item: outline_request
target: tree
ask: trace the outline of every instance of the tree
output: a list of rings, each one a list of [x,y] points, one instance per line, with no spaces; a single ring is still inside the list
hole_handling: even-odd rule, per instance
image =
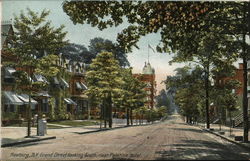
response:
[[[113,42],[107,39],[102,39],[104,38],[96,37],[98,38],[91,39],[90,42],[89,48],[89,52],[95,55],[103,51],[111,52],[113,53],[116,60],[118,60],[120,66],[123,67],[129,67],[130,65],[128,59],[127,61],[127,56],[124,49],[117,44],[118,43],[113,43]]]
[[[108,117],[109,127],[112,127],[112,108],[115,95],[116,95],[121,91],[120,87],[123,82],[123,81],[119,73],[120,69],[120,67],[117,60],[115,60],[114,56],[112,53],[108,52],[102,52],[97,55],[97,56],[92,62],[90,65],[90,68],[86,75],[86,80],[89,88],[87,94],[92,98],[96,98],[96,102],[103,105],[103,110],[105,111],[103,117],[106,125],[106,123]]]
[[[202,113],[204,111],[202,107],[204,106],[204,102],[203,99],[205,96],[205,92],[203,83],[202,83],[204,79],[202,76],[203,70],[198,66],[191,71],[186,71],[187,68],[185,66],[183,70],[180,71],[185,71],[185,72],[178,73],[176,74],[181,74],[183,75],[179,75],[179,81],[175,82],[176,83],[172,82],[172,84],[169,80],[169,84],[179,88],[178,89],[175,96],[175,100],[176,104],[180,107],[180,111],[183,116],[186,116],[186,120],[189,124],[193,121],[197,121],[198,118],[203,116]]]
[[[47,76],[53,76],[57,74],[58,70],[54,65],[53,67],[51,63],[57,59],[57,57],[50,54],[54,54],[57,50],[67,43],[64,39],[67,33],[62,31],[65,26],[60,26],[59,28],[55,28],[51,26],[51,22],[45,20],[48,15],[49,15],[49,11],[43,10],[40,14],[34,12],[28,8],[27,11],[27,15],[25,15],[23,10],[19,16],[15,16],[14,26],[15,30],[13,38],[11,45],[6,50],[14,54],[19,60],[19,61],[11,65],[21,70],[16,73],[17,79],[17,83],[22,92],[29,94],[29,106],[27,110],[28,114],[28,136],[30,136],[30,117],[31,101],[30,97],[32,93],[40,89],[44,88],[47,84],[35,82],[31,82],[30,77],[33,72],[41,73]],[[26,89],[22,89],[23,87]]]
[[[81,61],[85,63],[90,64],[92,60],[92,59],[96,57],[96,54],[89,52],[89,50],[83,45],[76,44],[72,43],[69,44],[59,49],[58,53],[62,53],[62,57],[63,56],[68,59],[71,60],[77,61]]]
[[[121,92],[117,96],[115,99],[115,101],[116,107],[127,110],[126,111],[127,119],[127,125],[129,125],[129,119],[132,126],[133,124],[133,111],[143,106],[145,106],[144,105],[146,98],[146,92],[144,88],[146,87],[146,84],[141,81],[137,78],[132,75],[132,69],[130,68],[122,68],[121,71],[122,78],[124,83],[122,84],[121,88]]]
[[[63,53],[61,54],[68,59],[80,61],[82,61],[85,63],[90,64],[92,61],[97,55],[99,53],[104,51],[111,52],[114,54],[116,60],[117,59],[119,61],[119,65],[123,67],[127,67],[130,65],[127,59],[127,56],[125,52],[117,43],[113,43],[113,42],[107,39],[99,38],[101,37],[97,37],[90,40],[90,44],[88,48],[88,49],[83,45],[76,44],[72,43],[65,46],[59,50],[59,53]]]
[[[162,52],[177,51],[184,47],[186,48],[186,55],[197,50],[195,46],[199,45],[199,42],[189,40],[195,40],[195,36],[201,33],[213,33],[222,36],[228,35],[234,37],[229,48],[224,48],[231,50],[231,49],[240,51],[238,55],[243,59],[244,77],[243,109],[244,119],[244,141],[248,143],[248,137],[247,90],[247,62],[250,49],[249,45],[246,42],[246,35],[250,35],[250,4],[246,2],[158,2],[160,1],[152,2],[148,1],[144,2],[136,2],[128,1],[114,2],[106,1],[91,3],[93,2],[66,1],[63,5],[64,10],[74,23],[88,23],[93,26],[97,26],[100,30],[104,29],[108,27],[117,26],[123,22],[125,16],[130,25],[126,28],[117,36],[117,40],[127,51],[131,51],[132,46],[138,47],[137,44],[141,36],[144,36],[150,33],[160,32],[161,36],[160,45],[157,46],[157,50]],[[209,121],[207,121],[208,129],[209,127]],[[206,73],[207,77],[209,75],[207,71]],[[81,9],[85,7],[85,11]]]
[[[163,88],[160,92],[160,93],[157,97],[156,95],[156,100],[157,104],[156,102],[156,107],[160,107],[164,106],[169,107],[170,102],[169,101],[165,90]]]

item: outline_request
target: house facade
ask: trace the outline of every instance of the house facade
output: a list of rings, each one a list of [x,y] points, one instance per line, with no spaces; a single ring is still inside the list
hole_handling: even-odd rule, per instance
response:
[[[5,47],[11,47],[11,39],[14,33],[11,23],[2,25],[2,32],[1,36],[2,40],[1,47],[1,77],[2,97],[1,102],[3,119],[10,119],[27,118],[27,111],[29,103],[29,99],[31,99],[31,107],[32,117],[36,114],[40,115],[45,114],[48,119],[84,119],[83,114],[88,115],[90,110],[89,107],[88,98],[85,93],[88,88],[87,88],[85,80],[86,69],[88,65],[82,62],[66,60],[60,53],[58,56],[58,60],[53,64],[61,70],[54,78],[48,78],[36,72],[33,68],[28,66],[17,67],[8,64],[15,64],[19,59],[11,53],[4,50]],[[25,72],[28,75],[28,79],[33,83],[43,83],[47,85],[47,88],[39,89],[34,91],[30,86],[26,85],[21,86],[17,84],[17,80],[15,74],[19,71]]]

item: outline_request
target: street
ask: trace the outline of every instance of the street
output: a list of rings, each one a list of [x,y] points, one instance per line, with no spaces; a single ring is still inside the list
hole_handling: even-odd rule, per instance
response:
[[[99,159],[108,160],[128,159],[133,160],[170,160],[197,159],[201,160],[205,159],[214,160],[250,160],[250,152],[236,145],[223,140],[213,135],[203,131],[198,127],[185,124],[179,115],[171,115],[168,120],[160,123],[144,126],[137,126],[118,129],[81,135],[73,132],[69,135],[62,135],[53,140],[49,140],[35,143],[30,143],[8,148],[2,148],[2,154],[3,160],[9,159],[10,160],[74,160],[95,160]]]

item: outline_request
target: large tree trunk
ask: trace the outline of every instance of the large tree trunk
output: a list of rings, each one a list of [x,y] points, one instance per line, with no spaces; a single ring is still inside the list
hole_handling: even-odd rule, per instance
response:
[[[248,80],[247,75],[247,65],[248,55],[250,54],[248,49],[247,51],[247,47],[246,40],[247,30],[243,35],[243,49],[242,53],[243,65],[243,100],[243,126],[244,130],[243,135],[243,140],[244,142],[248,142],[248,132],[249,128],[248,111],[248,106],[247,89],[247,85]],[[248,32],[250,32],[250,21],[249,23],[250,15],[250,4],[244,3],[244,13],[243,17],[246,22],[248,22]],[[246,15],[247,11],[248,9],[248,15]]]
[[[133,124],[133,113],[131,108],[130,110],[130,120],[132,126]]]
[[[246,45],[244,45],[243,50],[243,82],[244,80],[243,85],[243,121],[244,135],[243,133],[244,142],[248,142],[248,128],[249,130],[248,123],[248,106],[247,89],[247,60],[246,53],[247,55],[246,50]],[[244,36],[244,43],[245,41],[245,34]]]
[[[27,137],[30,137],[31,133],[31,118],[29,117],[31,117],[30,113],[31,115],[30,110],[31,112],[30,103],[29,101],[29,105],[25,107],[27,107],[27,116],[28,124],[27,133]],[[30,101],[30,96],[29,95],[29,99]]]
[[[109,128],[112,128],[112,102],[111,93],[109,93],[107,102],[108,102],[109,109],[108,107],[109,110],[108,113],[109,124]]]
[[[209,66],[208,64],[205,70],[205,84],[206,98],[205,96],[206,102],[206,121],[207,129],[211,128],[210,127],[210,123],[209,108]]]
[[[127,126],[129,126],[129,108],[126,108],[127,118],[126,116],[127,122]]]
[[[107,115],[106,117],[107,113],[106,115],[107,111],[106,113],[107,109],[106,102],[107,101],[103,100],[103,107],[102,105],[103,112],[102,113],[102,117],[104,121],[104,128],[107,128],[107,120],[106,122]]]

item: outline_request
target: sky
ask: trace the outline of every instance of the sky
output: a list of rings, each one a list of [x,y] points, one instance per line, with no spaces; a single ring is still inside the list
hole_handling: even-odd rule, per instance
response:
[[[70,42],[83,45],[87,47],[89,46],[89,41],[96,37],[101,37],[116,42],[117,33],[121,32],[125,28],[130,24],[126,23],[119,26],[106,29],[102,31],[95,27],[91,27],[90,25],[86,24],[80,24],[74,25],[68,16],[63,12],[62,5],[63,0],[51,0],[53,1],[39,0],[4,0],[0,3],[2,3],[2,13],[1,17],[2,21],[7,20],[14,19],[14,15],[19,15],[22,9],[25,13],[27,7],[31,9],[36,12],[40,12],[44,9],[50,10],[50,14],[46,19],[51,21],[53,26],[58,27],[63,24],[65,27],[64,31],[67,31],[68,33],[66,37]],[[172,55],[165,53],[155,53],[151,50],[149,50],[149,61],[151,65],[155,70],[156,79],[157,85],[157,94],[160,90],[165,88],[164,84],[160,82],[166,79],[167,75],[174,75],[174,69],[185,65],[184,63],[180,64],[173,64],[171,67],[168,62],[172,59]],[[141,38],[138,44],[140,49],[136,49],[134,48],[132,52],[127,54],[131,67],[133,67],[133,73],[141,73],[143,67],[145,63],[148,59],[148,44],[150,44],[154,49],[159,42],[160,38],[160,34],[151,34]]]

